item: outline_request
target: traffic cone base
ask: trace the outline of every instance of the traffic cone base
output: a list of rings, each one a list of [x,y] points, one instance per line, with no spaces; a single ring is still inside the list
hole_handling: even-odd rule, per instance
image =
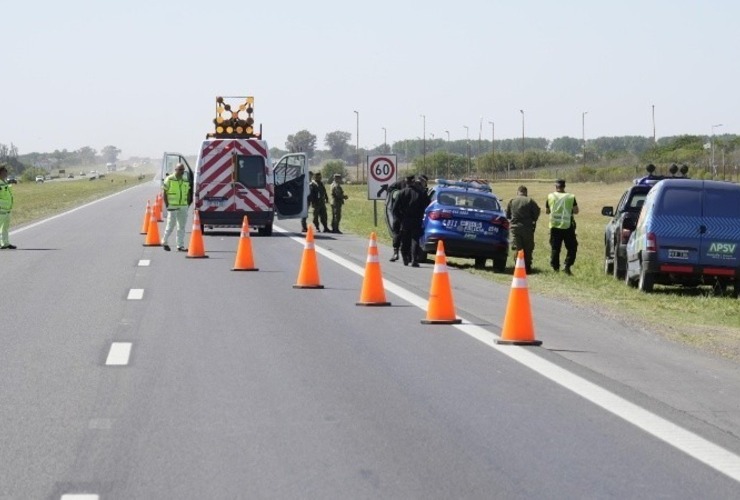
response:
[[[199,210],[194,210],[193,223],[190,241],[188,247],[188,252],[185,258],[209,258],[205,253],[203,238],[200,223]]]
[[[447,267],[443,240],[438,241],[435,263],[430,291],[427,314],[426,318],[420,321],[423,324],[458,324],[463,321],[456,317],[454,302],[451,289]]]
[[[313,226],[309,226],[306,234],[306,238],[297,283],[293,285],[293,288],[302,289],[324,289],[323,285],[320,284],[316,254],[314,243],[314,237]]]
[[[512,284],[502,331],[501,338],[495,340],[495,344],[508,345],[528,345],[539,346],[543,342],[535,339],[526,275],[524,259],[524,250],[519,250],[517,257]]]
[[[361,306],[389,306],[392,304],[386,300],[385,291],[383,284],[382,272],[380,266],[377,244],[376,233],[372,231],[369,242],[368,252],[360,300],[356,305]]]
[[[234,265],[231,271],[259,271],[254,265],[251,242],[249,234],[250,230],[248,220],[248,216],[244,215],[241,234]]]

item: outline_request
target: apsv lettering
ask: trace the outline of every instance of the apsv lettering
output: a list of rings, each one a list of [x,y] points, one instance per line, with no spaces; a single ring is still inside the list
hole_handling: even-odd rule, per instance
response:
[[[734,254],[737,244],[723,243],[712,243],[709,249],[709,253],[713,253]]]

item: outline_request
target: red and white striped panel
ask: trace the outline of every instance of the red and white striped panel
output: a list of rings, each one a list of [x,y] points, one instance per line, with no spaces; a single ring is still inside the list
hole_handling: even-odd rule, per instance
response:
[[[198,176],[197,199],[202,200],[206,198],[224,198],[229,201],[218,206],[204,203],[201,209],[205,211],[263,211],[272,210],[274,192],[271,173],[269,169],[266,144],[261,141],[253,139],[214,139],[206,142],[201,155]],[[266,187],[262,189],[247,188],[238,183],[234,189],[231,184],[233,168],[232,160],[233,151],[243,155],[258,155],[265,158],[265,169]]]

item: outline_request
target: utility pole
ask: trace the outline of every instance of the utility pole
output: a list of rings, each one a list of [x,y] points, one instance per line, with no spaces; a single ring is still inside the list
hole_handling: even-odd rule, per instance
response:
[[[652,105],[652,114],[653,134],[653,140],[655,146],[656,144],[656,134],[655,115],[655,105]]]
[[[360,182],[360,175],[359,171],[360,167],[360,162],[359,139],[359,113],[357,110],[353,110],[356,115],[356,153],[357,157],[356,176],[356,182]]]
[[[470,176],[471,168],[470,150],[469,133],[469,127],[466,125],[462,126],[466,129],[466,143],[467,165],[467,170],[468,176]]]
[[[384,147],[383,152],[385,153],[389,152],[387,150],[387,131],[385,127],[381,127],[384,132]]]
[[[492,140],[491,149],[492,159],[494,170],[495,171],[496,164],[495,157],[495,126],[494,121],[491,121],[487,122],[491,125],[492,131]]]
[[[585,165],[586,161],[586,149],[585,128],[585,115],[589,112],[587,111],[583,112],[582,113],[582,148],[583,162]]]
[[[447,161],[445,177],[449,178],[450,157],[450,153],[449,149],[450,145],[450,134],[449,130],[444,130],[447,135]]]
[[[423,156],[422,171],[426,176],[426,165],[425,161],[426,151],[426,137],[425,126],[426,118],[424,114],[419,115],[423,118],[423,133],[422,137],[423,147]]]

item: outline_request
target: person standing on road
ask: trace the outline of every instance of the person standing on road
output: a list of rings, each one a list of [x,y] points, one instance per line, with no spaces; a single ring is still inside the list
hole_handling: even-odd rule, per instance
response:
[[[301,228],[302,226],[301,232],[307,232],[307,227],[308,211],[311,207],[313,203],[312,202],[311,190],[310,189],[310,184],[313,179],[313,171],[308,171],[309,179],[309,192],[307,195],[307,213],[306,217],[301,218]]]
[[[192,202],[192,192],[189,180],[184,177],[185,166],[180,162],[175,168],[174,173],[166,177],[163,183],[163,197],[167,212],[167,221],[162,244],[165,251],[170,251],[170,247],[168,243],[169,238],[175,227],[177,227],[176,240],[178,251],[186,251],[184,240],[185,234],[185,225],[187,220],[188,208]]]
[[[382,185],[378,193],[378,197],[383,191],[387,191],[387,196],[395,196],[396,198],[393,208],[393,222],[390,229],[392,238],[393,253],[390,259],[391,262],[396,262],[399,258],[399,253],[401,246],[401,220],[395,216],[395,203],[397,204],[398,196],[402,190],[414,182],[415,175],[408,175],[406,178],[388,185]]]
[[[395,220],[400,221],[401,253],[404,265],[411,263],[412,267],[419,267],[418,257],[420,253],[419,240],[422,234],[422,224],[427,197],[426,192],[421,182],[410,182],[399,194],[393,209]]]
[[[12,210],[14,200],[11,185],[7,182],[8,170],[6,164],[1,164],[0,167],[0,249],[6,249],[13,250],[18,248],[10,243],[9,236],[10,214]]]
[[[533,253],[535,246],[534,235],[537,221],[541,212],[539,205],[532,198],[528,197],[528,192],[527,187],[522,185],[517,189],[517,196],[509,201],[506,210],[506,216],[510,220],[512,247],[513,251],[523,250],[525,258],[525,267],[528,274],[532,272]]]
[[[331,197],[332,221],[332,233],[342,234],[339,228],[342,215],[342,207],[344,203],[348,198],[344,193],[342,186],[342,179],[341,174],[335,173],[333,177],[333,182],[330,187]]]
[[[560,270],[560,254],[563,243],[566,249],[566,255],[564,265],[564,273],[571,275],[571,268],[575,262],[578,244],[576,234],[576,224],[573,216],[579,212],[575,196],[565,192],[565,180],[559,178],[555,183],[555,192],[548,194],[546,205],[546,213],[550,215],[549,221],[551,253],[550,263],[553,270],[557,272]]]
[[[319,221],[323,226],[323,232],[326,233],[330,232],[327,223],[327,210],[326,205],[329,201],[326,188],[322,181],[322,177],[320,172],[316,172],[310,184],[310,192],[313,199],[313,223],[317,230],[320,230],[319,225]]]

